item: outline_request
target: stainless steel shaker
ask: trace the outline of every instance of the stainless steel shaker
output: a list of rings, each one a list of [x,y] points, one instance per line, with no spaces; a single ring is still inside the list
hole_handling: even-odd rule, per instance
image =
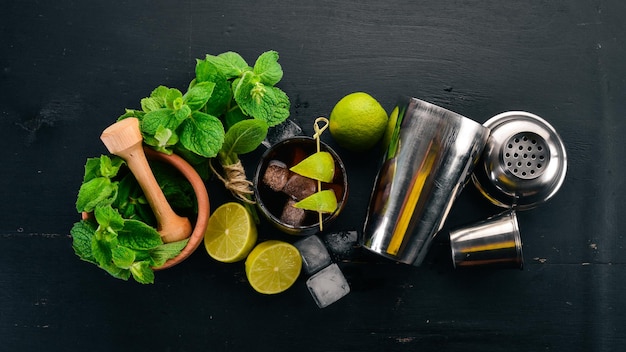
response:
[[[396,119],[395,127],[372,192],[361,241],[364,248],[390,259],[404,263],[419,266],[423,261],[435,235],[443,226],[451,207],[463,188],[486,144],[489,134],[489,129],[478,123],[461,115],[427,102],[414,98],[402,98],[389,118]]]

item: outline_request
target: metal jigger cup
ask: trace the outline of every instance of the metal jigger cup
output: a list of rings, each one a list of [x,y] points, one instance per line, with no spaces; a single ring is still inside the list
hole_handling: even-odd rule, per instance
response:
[[[523,269],[522,243],[516,214],[515,210],[509,210],[482,221],[450,231],[450,241],[453,264],[455,268],[478,266],[490,266],[509,267]]]
[[[396,124],[372,192],[361,241],[364,248],[380,255],[399,262],[419,266],[423,261],[435,235],[443,226],[451,207],[465,185],[485,146],[489,135],[489,129],[478,123],[463,116],[427,102],[413,98],[401,99],[389,118]]]

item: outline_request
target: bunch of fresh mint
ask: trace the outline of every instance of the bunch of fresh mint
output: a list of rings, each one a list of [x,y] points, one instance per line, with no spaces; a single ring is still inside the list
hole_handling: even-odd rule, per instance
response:
[[[268,128],[282,123],[289,116],[290,102],[288,96],[279,88],[275,86],[283,77],[283,70],[278,62],[279,54],[275,51],[268,51],[261,54],[252,67],[236,52],[227,52],[217,55],[206,55],[205,59],[196,61],[195,76],[184,95],[179,89],[160,86],[153,90],[149,97],[141,99],[141,110],[128,109],[119,119],[133,117],[138,118],[145,143],[158,151],[169,153],[175,152],[193,165],[203,179],[207,179],[212,169],[235,197],[242,201],[258,223],[258,218],[252,197],[251,183],[246,177],[238,155],[254,151],[266,137]],[[220,172],[211,167],[211,158],[217,158],[224,171]]]
[[[141,110],[128,109],[120,118],[135,117],[139,119],[145,143],[162,152],[169,153],[176,152],[195,166],[203,163],[206,158],[218,157],[223,165],[238,161],[237,155],[257,148],[265,137],[268,127],[274,126],[284,121],[289,115],[290,102],[288,96],[279,88],[274,86],[282,79],[283,73],[282,68],[278,61],[278,52],[268,51],[260,55],[253,66],[249,66],[243,58],[235,52],[226,52],[216,56],[208,55],[202,60],[196,60],[195,77],[184,94],[178,89],[159,86],[149,96],[141,100]],[[233,143],[224,143],[226,139],[246,144],[245,148],[233,147]],[[231,128],[244,121],[244,128],[236,128],[230,133]]]
[[[139,186],[130,172],[120,176],[120,170],[125,164],[121,158],[104,156],[97,158],[89,158],[85,166],[84,179],[79,191],[76,206],[76,211],[92,214],[91,218],[75,223],[71,230],[74,251],[83,260],[95,264],[117,278],[128,280],[131,276],[139,283],[153,283],[154,279],[153,267],[162,266],[167,260],[177,256],[186,245],[189,239],[165,244],[154,227],[154,218]],[[188,197],[190,185],[179,175],[153,162],[152,167],[155,177],[161,186],[169,202],[182,207],[179,211],[191,211],[196,208],[195,200]]]

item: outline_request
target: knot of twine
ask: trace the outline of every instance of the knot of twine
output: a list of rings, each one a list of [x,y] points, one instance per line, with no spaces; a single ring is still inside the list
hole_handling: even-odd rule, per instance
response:
[[[225,186],[235,197],[244,202],[250,204],[255,204],[255,201],[251,199],[251,195],[254,193],[252,189],[253,183],[246,178],[245,171],[241,161],[238,161],[237,163],[229,165],[222,165],[225,174],[225,178],[216,171],[211,162],[209,162],[209,166],[218,179],[223,182]]]

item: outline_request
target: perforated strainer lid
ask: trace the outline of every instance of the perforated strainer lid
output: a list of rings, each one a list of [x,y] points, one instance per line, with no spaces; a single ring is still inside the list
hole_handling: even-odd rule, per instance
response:
[[[521,210],[532,208],[549,199],[557,192],[564,180],[567,167],[567,160],[566,153],[562,140],[556,131],[548,122],[536,115],[521,111],[511,111],[494,116],[483,124],[492,131],[480,161],[471,177],[475,185],[491,202],[499,206]]]

